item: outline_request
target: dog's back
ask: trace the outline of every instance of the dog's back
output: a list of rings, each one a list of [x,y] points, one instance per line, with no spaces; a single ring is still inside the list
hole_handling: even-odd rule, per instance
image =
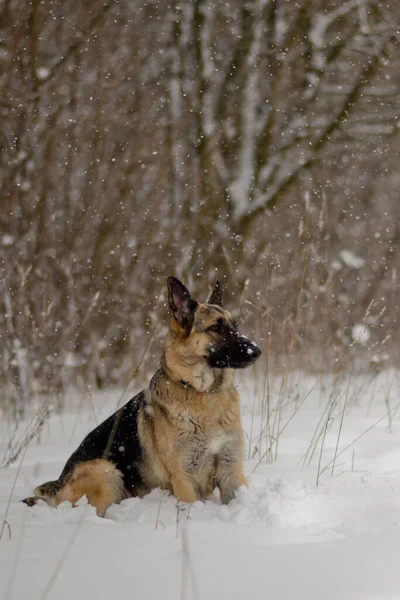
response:
[[[61,502],[68,501],[73,504],[85,494],[89,502],[97,508],[97,513],[102,516],[111,504],[120,502],[125,497],[143,495],[149,491],[140,473],[142,449],[139,439],[137,423],[138,413],[143,403],[144,391],[140,393],[88,434],[77,449],[68,460],[58,480],[44,483],[35,489],[33,498],[27,498],[24,502],[29,505],[35,504],[38,499],[42,499],[52,506],[58,506]]]

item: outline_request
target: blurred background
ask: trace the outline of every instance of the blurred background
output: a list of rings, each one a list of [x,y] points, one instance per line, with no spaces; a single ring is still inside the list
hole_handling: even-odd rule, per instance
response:
[[[387,365],[398,366],[400,235],[400,13],[398,0],[184,0],[175,2],[147,0],[0,0],[0,405],[20,415],[36,394],[53,393],[61,406],[66,387],[73,383],[101,388],[126,385],[133,376],[145,379],[156,368],[166,327],[165,280],[169,274],[179,277],[203,301],[217,277],[226,286],[226,304],[264,350],[264,364],[271,368],[334,372],[355,363],[376,371]]]

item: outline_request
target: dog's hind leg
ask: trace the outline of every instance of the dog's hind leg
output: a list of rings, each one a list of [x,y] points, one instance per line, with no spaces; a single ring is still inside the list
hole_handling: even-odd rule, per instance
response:
[[[113,463],[104,459],[97,459],[77,464],[69,475],[62,482],[58,481],[47,482],[37,487],[34,491],[35,496],[22,501],[32,507],[39,499],[43,499],[51,506],[55,507],[66,500],[74,505],[82,496],[86,495],[88,502],[95,507],[98,516],[104,516],[108,508],[114,503],[118,503],[129,495],[125,488],[122,474]]]
[[[122,473],[118,470],[114,464],[107,460],[103,459],[97,459],[77,464],[65,483],[55,497],[56,506],[65,501],[69,501],[74,505],[82,496],[86,495],[88,502],[95,507],[98,516],[104,516],[107,510],[112,504],[117,503],[129,496],[125,487]]]

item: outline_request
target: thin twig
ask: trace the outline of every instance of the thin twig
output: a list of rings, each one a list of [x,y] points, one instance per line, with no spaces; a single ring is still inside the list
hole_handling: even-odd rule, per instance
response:
[[[75,541],[83,523],[84,516],[83,514],[81,521],[77,525],[77,526],[56,566],[44,591],[42,595],[41,600],[46,600],[48,597],[51,590],[67,557]]]
[[[307,393],[303,399],[298,405],[295,410],[291,416],[285,424],[280,430],[277,435],[277,439],[280,436],[293,419],[305,402],[320,380],[318,380]],[[269,447],[264,454],[263,454],[254,468],[252,472],[254,473],[265,457],[267,453],[271,451],[272,446],[275,442],[274,437]]]
[[[162,522],[159,519],[161,510],[161,506],[163,497],[163,492],[161,492],[160,497],[156,519],[155,529],[159,528],[158,527],[158,524]]]
[[[187,529],[188,528],[184,527],[182,533],[182,566],[181,589],[181,600],[185,600],[187,596],[186,594],[189,575],[191,576],[192,586],[193,595],[196,600],[199,600],[199,596],[196,578],[189,550],[189,546],[187,533]]]
[[[109,0],[104,3],[102,7],[90,22],[88,26],[82,31],[77,34],[76,39],[56,62],[52,66],[47,76],[42,78],[38,82],[38,84],[43,85],[47,83],[51,79],[52,79],[61,66],[77,51],[87,40],[101,20],[115,2],[115,0]]]
[[[96,426],[98,425],[98,423],[95,411],[93,399],[91,392],[90,386],[88,385],[86,385],[88,393],[90,398],[92,411]]]
[[[336,444],[334,458],[332,465],[331,475],[333,475],[334,471],[336,458],[341,434],[343,424],[344,416],[347,404],[348,397],[351,379],[350,375],[349,379],[346,393],[342,412],[339,428]]]
[[[355,438],[355,439],[339,452],[335,458],[339,457],[342,454],[355,443],[367,433],[388,416],[388,414],[394,411],[400,406],[400,401],[396,406],[391,409],[376,421],[368,428],[361,434]],[[333,459],[324,467],[324,468],[320,473],[320,475],[326,471],[332,463]]]
[[[323,450],[327,431],[333,421],[333,417],[331,415],[331,410],[325,425],[322,441],[320,451],[318,466],[317,473],[316,483],[316,487],[318,487],[319,482],[319,478],[321,474],[321,466]]]
[[[0,541],[1,541],[4,529],[7,523],[10,533],[10,527],[7,521],[7,518],[11,503],[15,488],[25,456],[28,447],[31,440],[29,439],[22,453],[21,460],[16,473],[11,491],[9,496],[5,514],[3,521],[2,526],[0,533]]]

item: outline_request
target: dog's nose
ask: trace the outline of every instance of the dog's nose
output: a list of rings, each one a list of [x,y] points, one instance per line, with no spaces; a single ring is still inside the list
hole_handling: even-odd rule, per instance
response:
[[[253,342],[250,342],[249,346],[247,348],[247,353],[254,363],[260,356],[262,352],[259,346]]]
[[[255,343],[245,336],[242,336],[243,343],[241,345],[240,352],[241,350],[242,357],[248,361],[248,364],[252,364],[258,359],[262,352],[259,346]]]

